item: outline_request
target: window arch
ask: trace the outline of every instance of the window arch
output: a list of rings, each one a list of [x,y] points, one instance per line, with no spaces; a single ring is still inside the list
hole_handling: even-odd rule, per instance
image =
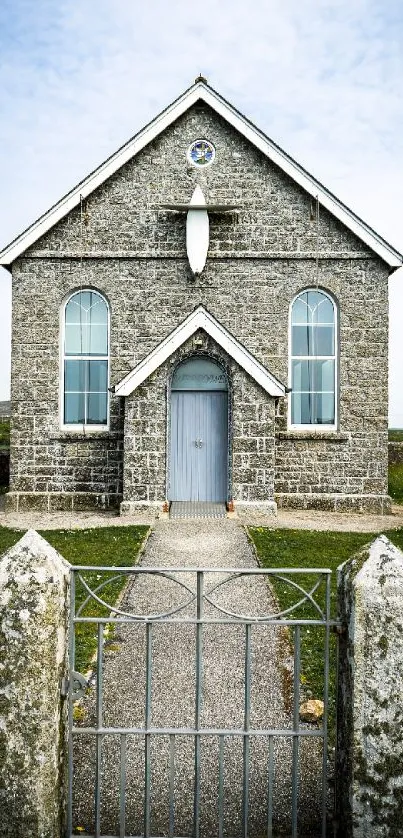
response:
[[[63,319],[63,424],[67,426],[108,426],[109,342],[109,307],[104,297],[98,292],[91,289],[83,289],[71,295],[64,306]]]
[[[337,418],[336,390],[337,372],[337,308],[332,298],[320,289],[307,289],[299,294],[294,300],[291,307],[290,365],[291,403],[291,412],[290,427],[309,428],[316,426],[336,428]]]

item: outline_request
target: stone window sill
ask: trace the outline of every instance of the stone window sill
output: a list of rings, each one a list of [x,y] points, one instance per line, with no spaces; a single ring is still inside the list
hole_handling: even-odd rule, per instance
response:
[[[280,440],[288,440],[292,441],[299,440],[320,441],[335,442],[344,442],[350,439],[349,435],[334,431],[324,432],[298,431],[294,431],[280,432],[276,433],[276,438]]]
[[[103,440],[119,440],[123,439],[123,435],[119,432],[103,431],[83,433],[70,432],[66,431],[65,433],[61,433],[50,437],[53,441],[71,443]]]

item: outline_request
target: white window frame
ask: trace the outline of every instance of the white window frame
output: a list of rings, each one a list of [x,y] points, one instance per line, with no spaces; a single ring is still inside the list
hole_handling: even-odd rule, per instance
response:
[[[62,305],[60,313],[60,359],[59,368],[60,372],[59,379],[60,386],[59,407],[60,426],[63,431],[67,431],[79,434],[97,433],[108,432],[110,428],[110,313],[110,307],[107,298],[99,291],[92,287],[88,286],[76,289],[68,294]],[[64,423],[64,416],[65,380],[65,360],[80,360],[89,356],[79,355],[65,355],[65,337],[66,307],[72,298],[81,292],[90,292],[100,297],[105,304],[107,309],[107,347],[108,351],[106,356],[91,356],[90,360],[107,360],[107,422],[104,424],[82,423]]]
[[[289,309],[288,338],[288,357],[289,361],[288,384],[290,391],[288,397],[288,429],[292,431],[309,431],[314,433],[326,434],[328,431],[333,433],[338,430],[339,403],[339,375],[338,371],[339,361],[339,338],[338,315],[338,304],[334,297],[328,292],[320,287],[310,286],[299,291],[291,301]],[[298,357],[301,360],[334,360],[334,392],[335,416],[333,424],[302,424],[292,423],[291,419],[292,415],[292,361]],[[292,356],[292,312],[294,304],[298,298],[309,291],[315,291],[328,298],[332,305],[334,316],[334,355],[324,356],[315,356],[311,355],[303,356]]]

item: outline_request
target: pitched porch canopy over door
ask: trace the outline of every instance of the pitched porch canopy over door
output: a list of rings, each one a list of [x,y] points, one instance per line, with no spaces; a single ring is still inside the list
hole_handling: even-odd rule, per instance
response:
[[[112,389],[117,396],[128,396],[138,387],[163,363],[199,329],[203,330],[232,358],[271,396],[276,398],[285,396],[287,389],[283,383],[272,374],[221,324],[202,306],[200,305],[126,376]]]

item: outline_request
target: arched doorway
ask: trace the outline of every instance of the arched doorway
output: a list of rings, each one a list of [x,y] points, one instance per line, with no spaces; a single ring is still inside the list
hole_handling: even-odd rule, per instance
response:
[[[228,474],[228,384],[227,377],[223,368],[206,356],[193,356],[179,365],[173,376],[171,386],[170,474],[169,501],[198,501],[223,502],[227,500]]]

